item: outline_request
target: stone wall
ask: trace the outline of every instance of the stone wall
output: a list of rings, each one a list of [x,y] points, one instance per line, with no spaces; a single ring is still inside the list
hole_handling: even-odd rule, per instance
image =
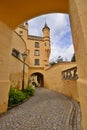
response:
[[[76,66],[76,63],[68,62],[70,63],[60,63],[56,65],[55,65],[52,67],[46,70],[44,78],[45,83],[45,87],[47,87],[49,89],[62,93],[73,98],[74,99],[79,101],[78,93],[77,86],[77,82],[75,81],[70,80],[66,80],[62,79],[62,71],[66,69],[72,68],[72,67]]]
[[[87,1],[85,0],[69,0],[69,5],[70,21],[71,27],[73,38],[74,45],[76,57],[78,71],[79,75],[79,79],[77,81],[79,95],[80,105],[81,103],[82,119],[82,128],[83,130],[87,130],[87,108],[86,110],[87,106],[87,95],[86,97],[87,93],[87,37],[86,39],[87,35],[87,14],[86,16],[87,12]]]
[[[8,95],[10,83],[9,80],[9,65],[10,61],[9,63],[10,57],[11,44],[12,36],[12,30],[6,26],[6,25],[1,22],[0,23],[0,113],[5,112],[7,110],[8,102]]]
[[[62,80],[63,86],[61,88],[61,92],[66,95],[78,101],[79,103],[79,98],[77,85],[77,81],[75,80]]]
[[[25,43],[24,42],[21,38],[17,33],[13,32],[12,42],[10,54],[10,75],[9,73],[10,86],[15,87],[19,89],[21,89],[22,85],[23,73],[23,61],[21,53],[23,53],[25,51],[26,47]],[[27,87],[28,83],[28,67],[29,66],[25,65],[25,76],[24,74],[25,80],[25,87]],[[12,55],[12,49],[14,48],[20,52],[20,58],[19,59]]]

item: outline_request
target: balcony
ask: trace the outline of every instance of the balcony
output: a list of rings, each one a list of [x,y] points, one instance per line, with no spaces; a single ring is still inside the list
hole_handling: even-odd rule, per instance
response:
[[[67,80],[77,80],[78,78],[77,67],[75,65],[75,67],[68,69],[67,69],[63,71],[62,72],[62,79]]]

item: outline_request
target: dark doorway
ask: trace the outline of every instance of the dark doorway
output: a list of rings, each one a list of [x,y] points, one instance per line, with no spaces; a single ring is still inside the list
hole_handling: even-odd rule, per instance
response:
[[[43,76],[41,73],[35,72],[37,73],[34,73],[30,76],[29,81],[29,83],[35,86],[36,87],[44,87],[44,83]]]

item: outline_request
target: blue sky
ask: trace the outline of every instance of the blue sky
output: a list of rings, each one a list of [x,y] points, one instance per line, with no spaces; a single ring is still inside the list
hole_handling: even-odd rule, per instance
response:
[[[51,48],[50,61],[56,61],[56,60],[58,56],[62,56],[65,61],[66,58],[69,62],[70,61],[72,56],[74,52],[73,46],[73,42],[72,38],[70,25],[69,21],[69,17],[68,14],[63,14],[56,13],[52,14],[48,14],[37,17],[32,19],[28,21],[29,25],[29,34],[32,35],[38,36],[42,36],[42,29],[44,26],[45,22],[45,20],[50,29],[50,34],[51,44]]]

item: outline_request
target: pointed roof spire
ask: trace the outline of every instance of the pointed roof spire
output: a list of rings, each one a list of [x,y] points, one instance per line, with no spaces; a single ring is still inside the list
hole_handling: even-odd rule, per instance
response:
[[[44,27],[48,27],[47,23],[45,21],[45,23]]]
[[[46,20],[46,19],[45,17],[45,22],[44,27],[48,27]]]
[[[48,28],[50,31],[50,29],[47,24],[46,20],[45,18],[45,23],[43,29],[42,30],[46,28]]]

